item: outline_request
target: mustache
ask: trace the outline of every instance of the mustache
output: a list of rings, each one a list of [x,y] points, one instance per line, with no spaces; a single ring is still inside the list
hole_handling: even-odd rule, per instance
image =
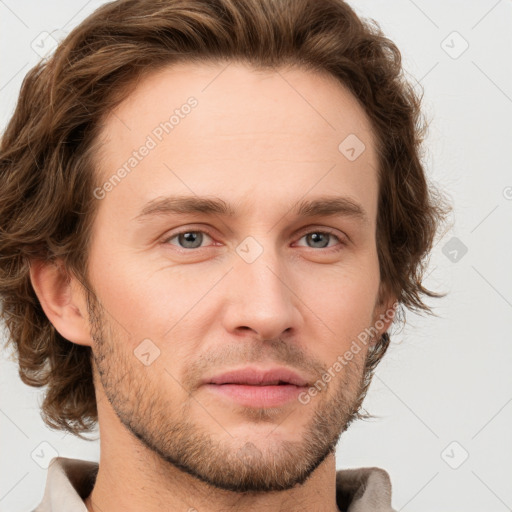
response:
[[[240,366],[248,363],[252,363],[284,365],[312,375],[321,375],[325,370],[325,365],[311,353],[296,343],[286,342],[281,339],[259,341],[255,340],[251,341],[244,340],[233,343],[221,345],[202,354],[192,361],[186,362],[182,380],[182,384],[190,393],[198,388],[207,372],[221,371],[225,368]]]

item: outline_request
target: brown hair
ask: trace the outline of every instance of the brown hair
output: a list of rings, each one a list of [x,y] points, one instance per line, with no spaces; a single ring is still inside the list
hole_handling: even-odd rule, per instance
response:
[[[376,134],[379,157],[379,198],[376,240],[382,281],[397,298],[400,306],[432,313],[421,296],[442,296],[426,289],[421,282],[437,229],[447,210],[439,191],[427,183],[419,152],[426,127],[420,116],[420,98],[402,75],[400,52],[373,20],[361,20],[343,0],[119,0],[100,7],[69,34],[50,58],[33,67],[24,79],[15,112],[4,133],[0,147],[0,297],[3,303],[2,314],[18,356],[20,377],[28,386],[48,386],[42,406],[43,419],[50,428],[65,429],[77,435],[96,426],[97,410],[92,379],[91,348],[71,343],[59,335],[44,313],[30,282],[29,266],[32,259],[60,262],[89,289],[87,267],[89,234],[99,202],[93,198],[98,131],[102,120],[146,73],[179,61],[241,61],[254,67],[271,69],[291,65],[329,73],[347,87],[363,106]],[[390,340],[387,332],[367,355],[365,385],[369,385],[372,372],[386,351]]]

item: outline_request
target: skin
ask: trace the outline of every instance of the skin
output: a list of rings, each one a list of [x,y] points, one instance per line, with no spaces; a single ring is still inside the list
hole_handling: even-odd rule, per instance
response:
[[[395,298],[385,295],[381,286],[375,238],[378,191],[375,141],[369,120],[352,94],[329,76],[294,68],[261,72],[233,62],[226,64],[178,64],[146,76],[103,124],[98,158],[99,184],[104,183],[169,115],[193,95],[199,104],[119,183],[99,201],[93,228],[89,259],[90,303],[80,282],[57,266],[35,261],[30,270],[33,286],[50,321],[69,342],[91,346],[100,431],[100,466],[94,489],[85,502],[89,511],[216,511],[225,510],[336,511],[334,446],[359,409],[364,362],[368,348],[367,344],[305,405],[294,399],[280,407],[260,408],[239,405],[208,390],[201,382],[206,377],[250,364],[260,368],[287,366],[315,383],[350,347],[353,340],[391,308]],[[236,209],[234,217],[200,214],[163,214],[141,221],[134,219],[150,200],[170,195],[219,197]],[[350,215],[299,217],[293,212],[297,202],[326,195],[349,198],[367,212],[365,221]],[[349,134],[355,134],[366,146],[357,160],[349,161],[337,148]],[[144,339],[151,340],[150,355],[159,354],[147,367],[134,353]],[[248,237],[255,239],[263,251],[250,263],[235,249],[241,245],[255,255],[258,247],[240,244]],[[182,230],[197,233],[193,242],[175,235]],[[389,318],[379,330],[379,336],[389,328]],[[333,233],[316,239],[311,233]]]

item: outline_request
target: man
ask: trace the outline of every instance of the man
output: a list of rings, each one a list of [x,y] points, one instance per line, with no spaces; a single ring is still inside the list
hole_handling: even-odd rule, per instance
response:
[[[20,373],[26,384],[48,386],[42,413],[47,424],[79,435],[99,424],[100,464],[58,457],[50,465],[45,493],[37,511],[133,511],[174,510],[391,511],[391,482],[385,470],[377,468],[335,470],[335,448],[341,434],[357,419],[374,370],[389,346],[389,329],[398,306],[428,311],[421,295],[437,296],[421,284],[423,265],[444,210],[432,194],[419,159],[419,101],[401,75],[399,50],[373,26],[363,22],[341,0],[120,0],[101,7],[71,33],[51,58],[28,73],[16,110],[3,138],[0,154],[1,286],[4,319],[20,358]]]

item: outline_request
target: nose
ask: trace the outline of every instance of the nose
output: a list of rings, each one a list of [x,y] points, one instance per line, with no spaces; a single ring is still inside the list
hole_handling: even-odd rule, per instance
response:
[[[296,329],[300,317],[297,306],[300,301],[294,288],[290,271],[272,250],[265,248],[260,256],[254,262],[248,262],[237,256],[227,285],[229,289],[224,311],[224,326],[230,332],[241,335],[245,332],[252,337],[256,335],[263,340],[275,339],[289,334]]]

